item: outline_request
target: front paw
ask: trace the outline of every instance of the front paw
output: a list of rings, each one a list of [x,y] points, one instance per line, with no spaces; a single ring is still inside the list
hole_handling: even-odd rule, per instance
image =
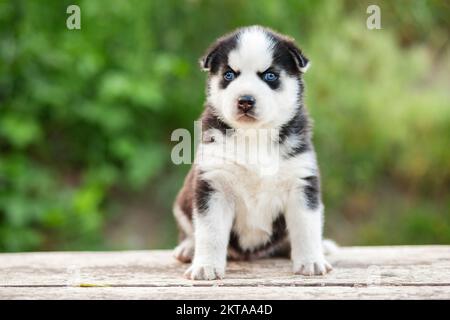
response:
[[[192,264],[185,273],[184,276],[189,279],[192,280],[209,280],[222,279],[224,276],[225,272],[225,268],[217,267],[218,266],[208,265]]]
[[[320,275],[324,275],[332,270],[332,266],[323,258],[319,258],[321,259],[314,259],[310,261],[298,261],[294,262],[294,266],[293,269],[295,274],[303,275],[307,276]]]

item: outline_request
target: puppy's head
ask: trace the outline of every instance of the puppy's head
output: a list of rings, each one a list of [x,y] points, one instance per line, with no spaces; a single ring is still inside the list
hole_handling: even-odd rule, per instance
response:
[[[234,128],[259,128],[263,127],[270,128],[279,127],[291,119],[297,110],[303,92],[302,75],[307,70],[309,62],[296,45],[292,39],[260,26],[253,26],[240,29],[217,40],[208,50],[200,62],[203,69],[209,72],[207,96],[208,105],[211,105],[217,115]]]

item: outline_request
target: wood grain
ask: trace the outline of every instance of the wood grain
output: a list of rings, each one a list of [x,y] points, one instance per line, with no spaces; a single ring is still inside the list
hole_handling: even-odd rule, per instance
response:
[[[0,299],[450,299],[450,246],[394,246],[389,247],[345,247],[328,257],[335,269],[326,276],[305,277],[292,275],[290,261],[285,259],[269,259],[246,262],[232,262],[228,263],[226,279],[218,281],[192,281],[184,279],[182,275],[187,266],[176,261],[170,251],[78,252],[20,253],[0,254]]]

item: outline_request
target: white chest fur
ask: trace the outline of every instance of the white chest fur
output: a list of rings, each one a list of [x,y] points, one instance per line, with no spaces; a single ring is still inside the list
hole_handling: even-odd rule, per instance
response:
[[[235,214],[233,226],[233,231],[239,235],[240,246],[244,249],[250,249],[262,245],[270,239],[273,221],[284,212],[290,192],[301,185],[301,178],[314,174],[316,167],[315,155],[311,152],[303,153],[295,157],[287,159],[283,158],[283,151],[272,137],[277,136],[277,132],[240,130],[230,135],[224,136],[218,132],[209,133],[214,137],[214,142],[201,144],[197,154],[196,162],[202,174],[202,178],[207,179],[215,189],[223,193],[226,197]]]

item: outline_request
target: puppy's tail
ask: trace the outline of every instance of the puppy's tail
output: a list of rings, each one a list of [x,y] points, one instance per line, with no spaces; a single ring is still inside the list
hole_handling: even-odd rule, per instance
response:
[[[330,255],[336,253],[339,249],[339,247],[336,242],[330,239],[325,239],[322,241],[323,251],[325,255]]]

